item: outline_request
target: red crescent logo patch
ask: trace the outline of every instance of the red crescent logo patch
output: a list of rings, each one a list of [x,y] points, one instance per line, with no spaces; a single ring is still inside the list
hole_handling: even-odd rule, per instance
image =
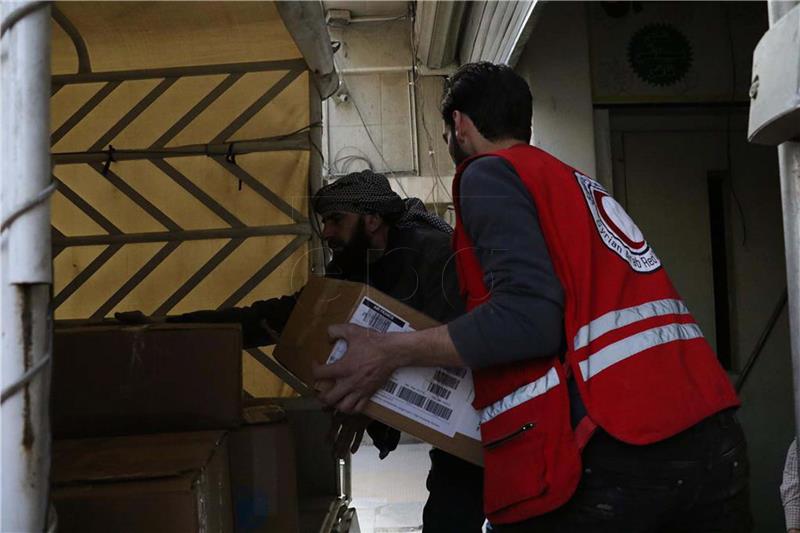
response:
[[[646,241],[642,233],[620,204],[597,182],[578,172],[574,172],[578,181],[600,237],[606,246],[629,264],[631,268],[638,272],[651,272],[657,270],[661,265],[660,261]]]

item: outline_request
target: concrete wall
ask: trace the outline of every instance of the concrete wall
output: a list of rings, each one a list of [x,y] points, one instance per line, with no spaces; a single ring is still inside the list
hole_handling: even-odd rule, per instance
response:
[[[432,206],[450,222],[455,222],[452,218],[453,212],[447,210],[447,206],[452,203],[451,186],[455,168],[442,137],[443,123],[439,109],[444,83],[444,76],[425,76],[418,78],[416,88],[418,145],[419,153],[419,178],[408,178],[408,191],[414,190],[419,192],[419,197]]]
[[[753,47],[763,33],[766,22],[765,2],[643,2],[624,13],[613,13],[607,4],[591,1],[587,6],[591,54],[593,99],[597,103],[728,102],[732,100],[747,102],[750,83],[750,67]],[[677,71],[674,83],[650,83],[645,80],[653,74],[641,69],[637,72],[631,65],[631,46],[637,35],[641,36],[665,26],[673,29],[688,46],[690,56],[687,70],[683,73]]]
[[[344,28],[330,28],[331,38],[341,42],[341,48],[334,57],[345,85],[340,93],[324,103],[326,113],[325,148],[328,174],[338,175],[370,167],[388,175],[396,191],[402,195],[418,197],[441,212],[445,212],[450,199],[450,187],[454,168],[441,137],[442,123],[438,109],[444,78],[440,76],[419,76],[414,84],[410,71],[412,63],[411,36],[411,20],[405,19],[396,21],[352,24]],[[345,102],[340,94],[348,94]]]
[[[593,116],[589,55],[585,6],[578,2],[556,2],[543,5],[537,23],[517,65],[516,71],[528,81],[533,95],[533,134],[532,143],[591,176],[596,176]]]
[[[410,23],[406,20],[388,22],[352,24],[343,28],[330,28],[331,38],[342,43],[334,57],[344,85],[338,94],[326,102],[328,165],[333,173],[340,174],[365,167],[365,160],[356,165],[353,156],[365,157],[374,170],[402,172],[414,174],[416,170],[415,144],[408,70],[411,66]]]

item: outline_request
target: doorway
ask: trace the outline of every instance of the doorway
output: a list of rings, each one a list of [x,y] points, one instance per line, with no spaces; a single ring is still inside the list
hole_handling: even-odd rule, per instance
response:
[[[660,259],[735,383],[754,349],[784,291],[786,280],[777,156],[774,149],[747,143],[747,108],[743,106],[658,106],[618,106],[608,108],[613,194],[635,220]],[[792,392],[788,321],[785,308],[740,392],[743,405],[738,414],[747,435],[751,465],[751,501],[757,531],[775,531],[783,529],[783,513],[778,492],[786,450],[793,436]]]

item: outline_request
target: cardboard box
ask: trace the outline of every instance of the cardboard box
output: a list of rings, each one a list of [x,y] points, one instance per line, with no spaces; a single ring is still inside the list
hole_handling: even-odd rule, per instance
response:
[[[185,532],[196,531],[226,533],[233,532],[233,512],[231,507],[228,454],[224,431],[201,432],[54,441],[52,460],[52,494],[58,517],[58,532],[103,533],[112,532]]]
[[[242,399],[242,363],[240,326],[230,324],[154,324],[142,326],[102,326],[55,329],[54,340],[51,416],[54,435],[58,438],[71,438],[228,428],[237,426],[241,422]]]
[[[331,504],[338,501],[341,492],[339,462],[335,457],[333,447],[328,436],[331,425],[330,413],[322,410],[321,405],[315,399],[307,397],[293,397],[291,398],[276,398],[268,400],[281,407],[288,423],[295,446],[295,453],[300,533],[318,533],[330,509]],[[265,400],[245,399],[245,405],[263,404]],[[245,420],[250,419],[249,407],[245,407]]]
[[[288,422],[282,410],[273,405],[266,404],[259,406],[245,408],[245,425],[229,433],[228,438],[235,531],[241,533],[297,533],[299,520],[298,513],[298,498],[294,444]]]
[[[424,329],[438,325],[436,321],[375,289],[362,284],[313,276],[304,289],[274,352],[276,358],[307,385],[312,386],[311,360],[324,364],[342,356],[346,348],[341,340],[331,351],[326,329],[332,324],[351,322],[382,331],[407,331]],[[405,368],[398,371],[381,391],[374,396],[365,409],[366,415],[417,437],[443,450],[476,464],[483,464],[477,414],[470,404],[473,395],[471,373],[465,369],[423,368]]]

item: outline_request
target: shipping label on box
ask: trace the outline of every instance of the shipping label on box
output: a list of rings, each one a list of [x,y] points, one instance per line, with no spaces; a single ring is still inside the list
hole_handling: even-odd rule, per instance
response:
[[[471,371],[466,368],[405,367],[397,370],[386,383],[371,399],[375,403],[403,415],[451,438],[458,432],[479,440],[478,415],[471,405],[474,395]],[[406,332],[415,331],[405,319],[383,307],[368,297],[363,297],[349,322],[380,332]],[[326,363],[330,364],[344,357],[347,349],[347,342],[341,338],[336,343]]]

